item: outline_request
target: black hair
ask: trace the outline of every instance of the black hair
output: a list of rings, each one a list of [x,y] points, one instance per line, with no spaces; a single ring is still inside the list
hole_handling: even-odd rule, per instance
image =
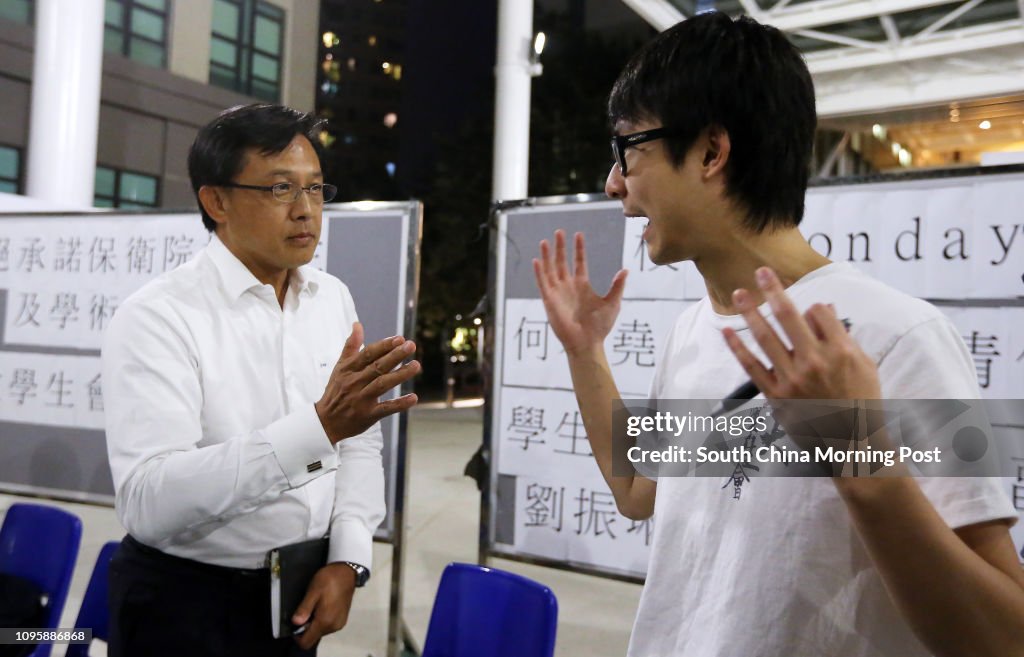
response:
[[[609,97],[608,115],[612,125],[619,121],[658,121],[671,132],[665,141],[670,159],[678,167],[703,130],[716,125],[729,134],[731,150],[725,171],[726,194],[748,213],[744,225],[756,232],[801,222],[816,126],[814,91],[811,76],[801,55],[779,30],[744,16],[735,20],[721,12],[710,12],[687,19],[658,35],[630,60],[615,83]]]
[[[244,156],[246,150],[254,148],[264,155],[280,153],[299,135],[306,136],[320,158],[321,152],[320,133],[326,122],[312,115],[279,105],[253,104],[244,106],[237,106],[224,111],[199,131],[191,147],[188,158],[188,168],[191,184],[199,206],[204,226],[211,232],[215,232],[216,224],[206,211],[199,198],[199,189],[205,185],[221,185],[229,183],[245,166]]]

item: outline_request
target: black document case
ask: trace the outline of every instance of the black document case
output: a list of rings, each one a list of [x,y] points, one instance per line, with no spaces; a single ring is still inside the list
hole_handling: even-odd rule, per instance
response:
[[[305,596],[309,585],[316,572],[327,563],[329,539],[325,538],[315,539],[273,549],[268,554],[271,582],[271,609],[273,637],[278,638],[291,636],[297,628],[291,623],[291,618]]]

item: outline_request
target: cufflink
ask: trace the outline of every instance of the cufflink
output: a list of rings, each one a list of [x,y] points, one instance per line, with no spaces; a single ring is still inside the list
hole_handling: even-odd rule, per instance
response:
[[[307,473],[312,473],[322,469],[322,461],[318,460],[312,463],[306,465]]]

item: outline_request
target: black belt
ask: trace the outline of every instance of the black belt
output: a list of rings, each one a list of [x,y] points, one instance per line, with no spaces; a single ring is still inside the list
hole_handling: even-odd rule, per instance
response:
[[[183,569],[207,575],[223,577],[232,577],[240,575],[250,577],[260,577],[269,575],[269,568],[259,568],[251,569],[230,567],[211,564],[168,554],[150,546],[144,544],[135,539],[130,535],[126,535],[122,542],[122,547],[128,546],[130,552],[134,552],[143,557],[176,569]]]

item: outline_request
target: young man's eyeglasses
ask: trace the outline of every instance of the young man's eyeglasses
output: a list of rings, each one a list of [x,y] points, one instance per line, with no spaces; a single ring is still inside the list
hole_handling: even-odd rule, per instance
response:
[[[661,127],[639,132],[622,135],[614,135],[611,139],[611,144],[613,155],[623,177],[627,176],[627,165],[625,155],[626,148],[665,137],[670,133],[668,128]]]
[[[249,185],[234,183],[228,183],[220,185],[221,187],[247,189],[267,192],[271,192],[275,199],[284,203],[294,203],[302,192],[306,192],[313,203],[320,204],[332,201],[337,193],[337,186],[329,184],[315,183],[306,188],[290,182],[282,182],[269,186]]]

